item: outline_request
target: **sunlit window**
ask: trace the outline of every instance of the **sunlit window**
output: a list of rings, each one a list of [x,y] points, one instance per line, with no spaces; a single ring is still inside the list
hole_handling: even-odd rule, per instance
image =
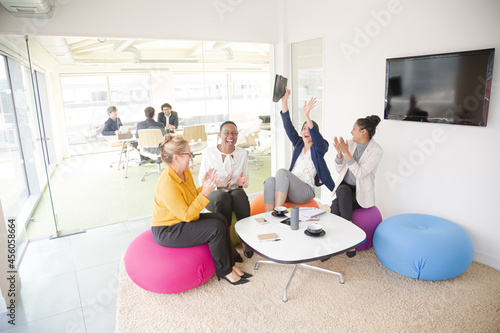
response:
[[[106,109],[111,105],[117,106],[120,119],[124,124],[133,126],[144,118],[143,109],[151,103],[150,74],[116,75],[102,75],[68,76],[61,77],[61,83],[69,143],[74,144],[87,143],[96,141],[102,130],[103,125],[108,117]]]

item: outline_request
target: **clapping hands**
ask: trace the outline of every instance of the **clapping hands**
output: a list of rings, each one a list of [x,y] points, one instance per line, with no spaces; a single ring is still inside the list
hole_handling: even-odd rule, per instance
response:
[[[337,152],[337,156],[338,158],[342,158],[342,154],[344,154],[344,155],[349,153],[348,148],[348,144],[341,136],[339,140],[337,137],[334,137],[334,146]]]
[[[247,181],[248,180],[248,176],[243,176],[243,172],[242,171],[240,175],[237,179],[236,183],[238,187],[243,187]]]
[[[217,184],[219,183],[219,179],[216,171],[215,168],[210,168],[205,174],[202,179],[202,183],[203,189],[201,193],[207,197],[213,190],[217,188]]]
[[[218,186],[218,187],[223,188],[228,187],[230,184],[233,174],[233,172],[232,172],[224,179],[219,181]]]

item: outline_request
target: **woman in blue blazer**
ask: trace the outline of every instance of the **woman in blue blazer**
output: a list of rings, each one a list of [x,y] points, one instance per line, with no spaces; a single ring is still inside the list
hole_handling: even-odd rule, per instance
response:
[[[316,98],[311,98],[310,102],[305,102],[303,108],[303,114],[306,121],[303,124],[300,135],[295,129],[291,121],[288,109],[288,98],[290,95],[290,89],[286,88],[285,94],[282,98],[282,108],[281,115],[284,127],[288,137],[292,143],[294,147],[291,164],[289,169],[279,169],[274,177],[270,177],[265,181],[264,194],[265,211],[271,211],[277,206],[281,206],[286,202],[291,202],[299,204],[304,204],[312,200],[315,196],[314,186],[326,185],[328,189],[332,191],[335,185],[323,156],[328,152],[329,143],[323,138],[319,131],[318,125],[310,119],[309,114],[316,104]]]

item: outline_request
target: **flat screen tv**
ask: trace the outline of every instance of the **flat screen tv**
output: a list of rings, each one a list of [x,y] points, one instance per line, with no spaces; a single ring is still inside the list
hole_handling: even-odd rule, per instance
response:
[[[386,59],[385,111],[384,118],[411,121],[457,124],[477,126],[486,126],[490,96],[495,48],[479,50],[420,56]]]

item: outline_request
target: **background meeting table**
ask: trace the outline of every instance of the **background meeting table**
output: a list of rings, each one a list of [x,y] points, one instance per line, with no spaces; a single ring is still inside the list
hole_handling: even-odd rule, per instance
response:
[[[125,174],[125,178],[128,178],[128,164],[130,160],[130,152],[132,149],[136,149],[133,144],[137,144],[137,140],[135,137],[135,131],[131,132],[133,133],[128,133],[115,135],[111,136],[103,136],[107,141],[111,143],[115,142],[121,144],[121,149],[118,161],[110,164],[110,167],[112,167],[114,163],[117,163],[118,170],[122,169],[126,169]],[[124,161],[122,163],[122,156],[125,155]]]
[[[254,269],[258,269],[259,263],[286,265],[294,265],[293,271],[284,291],[283,301],[287,302],[287,290],[293,278],[298,266],[309,269],[336,275],[340,277],[340,283],[344,283],[343,275],[337,272],[305,264],[303,263],[319,260],[327,259],[334,255],[362,244],[366,238],[365,232],[354,224],[340,217],[330,213],[322,214],[316,223],[320,224],[325,232],[324,236],[309,236],[305,234],[308,225],[316,222],[304,221],[299,223],[299,230],[291,230],[290,226],[282,223],[283,217],[274,217],[270,211],[240,220],[235,225],[235,229],[241,240],[259,254],[270,261],[257,261]],[[258,234],[276,233],[280,241],[258,241]],[[255,218],[262,217],[267,220],[268,224],[260,224]]]

